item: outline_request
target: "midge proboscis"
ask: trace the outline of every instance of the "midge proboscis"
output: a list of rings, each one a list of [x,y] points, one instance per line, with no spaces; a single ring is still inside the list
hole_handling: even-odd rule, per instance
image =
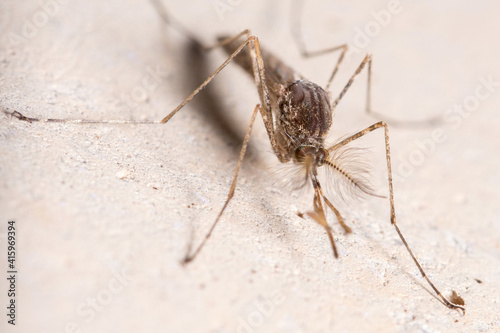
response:
[[[325,195],[319,179],[318,171],[321,167],[329,169],[331,177],[337,177],[335,191],[340,192],[340,196],[349,195],[376,195],[367,180],[367,169],[357,161],[359,152],[345,147],[350,143],[377,129],[382,129],[384,133],[389,193],[390,215],[391,222],[411,257],[422,275],[445,306],[465,312],[463,300],[454,293],[453,302],[447,300],[431,281],[417,260],[396,222],[388,126],[385,121],[380,121],[328,147],[324,142],[332,123],[332,114],[338,104],[360,72],[367,66],[368,78],[366,108],[370,112],[371,65],[372,59],[371,55],[366,55],[337,97],[332,100],[327,92],[348,49],[347,44],[312,53],[307,52],[303,41],[298,35],[294,34],[303,55],[310,56],[331,52],[340,51],[339,57],[325,89],[307,80],[275,56],[260,47],[259,39],[246,30],[233,37],[220,37],[217,44],[210,47],[204,47],[185,29],[171,18],[157,0],[152,0],[163,20],[184,34],[188,39],[207,50],[217,47],[223,47],[229,56],[216,70],[177,107],[160,121],[92,120],[48,119],[26,117],[19,112],[3,109],[4,113],[22,120],[30,122],[98,123],[121,124],[165,124],[185,105],[192,99],[228,64],[233,60],[245,69],[254,78],[261,102],[255,106],[242,145],[230,189],[226,200],[210,229],[196,249],[192,251],[190,247],[183,261],[184,265],[195,259],[211,235],[233,196],[239,172],[257,114],[261,114],[273,152],[281,163],[294,163],[302,176],[296,188],[311,184],[314,192],[313,203],[313,210],[305,213],[326,230],[335,258],[338,254],[331,229],[327,222],[325,211],[327,206],[334,213],[340,225],[347,234],[352,231],[345,222],[340,213]],[[247,38],[242,42],[242,37]]]

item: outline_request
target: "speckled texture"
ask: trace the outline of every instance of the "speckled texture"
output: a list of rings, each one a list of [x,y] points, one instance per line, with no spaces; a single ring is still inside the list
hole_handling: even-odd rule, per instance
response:
[[[6,221],[15,218],[18,229],[18,326],[8,326],[2,309],[1,332],[367,332],[491,332],[500,330],[500,254],[498,205],[500,152],[500,85],[486,87],[481,80],[500,82],[497,1],[458,1],[452,6],[430,1],[400,1],[399,11],[380,25],[371,11],[389,10],[388,1],[358,1],[312,2],[304,11],[304,31],[311,49],[346,42],[361,49],[350,54],[333,85],[333,95],[338,93],[367,51],[373,53],[373,106],[376,111],[398,119],[420,119],[447,113],[447,122],[421,129],[391,128],[396,206],[400,226],[428,274],[445,295],[455,289],[466,301],[467,315],[447,309],[432,296],[390,224],[387,200],[375,198],[339,208],[354,233],[346,237],[330,215],[341,258],[334,261],[325,231],[312,221],[300,219],[294,211],[312,209],[312,194],[286,193],[279,181],[285,177],[271,151],[262,122],[258,120],[233,201],[200,256],[186,268],[179,264],[191,239],[196,246],[208,230],[229,190],[241,139],[258,98],[251,79],[236,66],[230,66],[214,81],[207,95],[188,105],[166,125],[151,126],[46,124],[30,124],[0,116],[0,267],[5,275]],[[200,58],[188,57],[186,40],[162,25],[148,1],[25,1],[5,0],[0,3],[0,105],[32,116],[107,119],[161,119],[225,58],[220,50]],[[220,33],[231,34],[250,27],[260,38],[262,44],[315,83],[325,84],[337,55],[301,60],[290,36],[288,1],[242,1],[220,19],[213,6],[223,0],[165,4],[202,41],[210,44]],[[366,76],[362,73],[337,108],[329,141],[361,129],[377,121],[363,113]],[[371,147],[376,193],[386,194],[382,132],[360,141],[358,146]],[[0,281],[0,302],[5,310],[6,279]],[[224,131],[223,121],[210,115],[219,109],[232,130]],[[366,27],[375,35],[362,41],[358,33]],[[462,113],[452,109],[463,104]]]

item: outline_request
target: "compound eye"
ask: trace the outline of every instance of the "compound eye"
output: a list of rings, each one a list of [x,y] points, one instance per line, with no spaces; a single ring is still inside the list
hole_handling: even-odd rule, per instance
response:
[[[304,160],[305,156],[304,148],[305,147],[301,146],[297,148],[296,147],[295,153],[295,157],[296,161],[301,162]]]
[[[305,97],[305,93],[304,88],[301,83],[294,83],[290,88],[292,100],[292,103],[296,105],[300,104],[304,99]]]

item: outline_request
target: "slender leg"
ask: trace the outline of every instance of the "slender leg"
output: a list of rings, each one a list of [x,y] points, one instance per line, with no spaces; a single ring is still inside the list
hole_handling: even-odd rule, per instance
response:
[[[168,14],[165,8],[162,4],[160,0],[150,0],[152,4],[155,8],[163,22],[167,25],[170,26],[189,40],[202,48],[205,48],[199,40],[195,38],[193,34],[178,21]]]
[[[368,73],[367,78],[367,85],[366,106],[365,111],[370,115],[377,118],[382,119],[386,122],[394,126],[399,127],[409,127],[413,128],[418,127],[428,127],[437,124],[441,122],[441,116],[431,117],[431,118],[418,121],[399,121],[376,112],[372,110],[371,103],[371,80],[372,56],[371,54],[367,54],[358,67],[336,99],[332,103],[332,109],[334,109],[350,87],[354,81],[357,75],[363,70],[366,64]]]
[[[100,120],[78,119],[63,119],[45,118],[41,118],[27,117],[17,111],[10,111],[2,106],[0,110],[1,111],[8,116],[12,118],[13,117],[19,120],[24,121],[31,123],[35,122],[48,123],[63,123],[86,124],[160,124],[160,121],[148,120],[141,121],[131,120]]]
[[[332,109],[335,109],[339,102],[345,94],[347,92],[357,76],[361,73],[365,66],[367,66],[368,75],[367,76],[367,84],[366,107],[365,111],[372,116],[382,119],[392,125],[402,127],[410,127],[414,128],[419,126],[426,127],[433,125],[440,122],[440,117],[435,117],[420,121],[399,121],[385,116],[373,111],[371,105],[371,78],[372,56],[371,54],[367,54],[342,90],[336,99],[332,101]]]
[[[293,1],[291,8],[292,16],[291,33],[297,45],[299,50],[303,56],[308,58],[322,55],[330,53],[341,50],[341,52],[334,69],[324,89],[328,91],[331,84],[337,72],[340,65],[341,64],[348,49],[348,45],[344,44],[315,51],[308,51],[305,44],[302,34],[302,26],[301,24],[300,13],[302,13],[303,1]]]
[[[245,30],[234,37],[227,38],[212,46],[205,48],[208,50],[231,43],[246,34],[247,36],[247,40],[251,39],[252,41],[249,46],[254,80],[258,91],[262,107],[260,108],[260,112],[274,153],[281,162],[285,162],[288,161],[279,149],[278,146],[274,128],[269,89],[266,80],[264,62],[258,38],[254,36],[251,36],[249,30]],[[235,57],[237,55],[236,51],[232,53]]]
[[[249,36],[220,66],[197,88],[180,104],[171,112],[165,117],[161,121],[161,123],[165,123],[169,121],[175,114],[198,94],[204,87],[208,85],[213,78],[220,72],[233,60],[235,56],[239,54],[245,47],[251,43],[254,44],[258,37],[253,36]],[[240,36],[243,34],[247,34],[249,30],[246,30],[241,33],[237,35]]]
[[[324,207],[321,200],[323,200],[327,205],[335,214],[340,224],[344,229],[346,233],[352,232],[351,228],[346,225],[340,213],[331,203],[324,195],[320,184],[315,173],[311,178],[313,186],[315,192],[314,197],[314,212],[307,212],[307,215],[319,224],[324,227],[326,231],[331,244],[335,259],[338,258],[338,252],[332,235],[332,231],[330,226],[328,225],[325,212]],[[298,216],[303,217],[303,215],[301,214]]]
[[[337,61],[334,69],[325,87],[325,91],[329,91],[330,86],[341,64],[348,49],[348,44],[344,44],[337,46],[315,51],[308,51],[302,33],[302,21],[299,14],[303,12],[303,0],[297,0],[292,3],[291,10],[292,17],[291,22],[291,33],[299,50],[304,57],[313,57],[341,50],[341,53]],[[393,126],[414,128],[419,127],[425,127],[434,126],[442,122],[441,116],[431,117],[427,119],[411,121],[402,121],[388,117],[372,110],[371,105],[371,71],[372,63],[371,56],[369,56],[368,65],[367,92],[365,112],[376,118],[382,119]],[[334,103],[334,107],[343,95]],[[351,81],[348,85],[352,84]]]
[[[333,110],[334,109],[353,83],[356,77],[363,69],[368,62],[369,64],[368,68],[371,69],[371,55],[367,54],[360,64],[343,89],[335,100],[334,99],[331,106]],[[372,107],[369,105],[370,101],[370,97],[368,95],[367,100],[367,110],[368,110]],[[371,76],[372,75],[368,75],[369,80]],[[368,89],[369,93],[371,89]]]
[[[165,24],[172,25],[178,31],[184,35],[190,40],[201,46],[204,50],[209,51],[215,48],[223,46],[237,40],[246,34],[247,40],[241,44],[219,68],[201,85],[174,110],[161,121],[163,123],[167,122],[174,114],[186,104],[202,89],[237,55],[241,52],[246,45],[249,45],[255,83],[258,90],[262,107],[260,110],[273,151],[281,162],[285,162],[286,159],[278,148],[272,118],[272,113],[270,99],[268,89],[265,78],[264,63],[262,57],[259,41],[257,37],[250,35],[250,31],[247,29],[236,35],[210,46],[205,46],[200,42],[182,25],[168,16],[166,10],[159,0],[151,0]]]
[[[345,223],[340,213],[333,205],[324,195],[321,188],[320,189],[320,193],[328,207],[333,211],[336,216],[339,223],[342,227],[346,233],[351,233],[352,231],[350,227]]]
[[[253,63],[256,84],[258,88],[262,104],[264,104],[264,108],[260,107],[260,112],[262,116],[273,150],[278,158],[281,160],[283,159],[282,155],[278,148],[277,142],[274,133],[274,129],[272,121],[272,114],[268,89],[265,80],[264,67],[259,42],[257,36],[250,36],[249,30],[245,30],[232,39],[234,39],[246,34],[248,37],[213,73],[170,113],[160,121],[148,120],[143,121],[123,120],[99,120],[77,119],[50,119],[26,117],[17,111],[10,112],[2,107],[1,111],[7,115],[18,118],[20,120],[31,122],[54,122],[65,123],[118,124],[162,124],[167,122],[181,109],[190,101],[205,87],[210,83],[212,79],[228,65],[245,47],[249,46],[251,50],[251,54]]]
[[[207,51],[223,46],[237,40],[246,34],[247,40],[241,44],[219,68],[201,85],[174,110],[161,121],[163,123],[167,122],[175,113],[187,103],[217,75],[235,56],[239,54],[246,45],[249,45],[255,83],[258,90],[262,107],[260,111],[273,151],[281,162],[285,162],[286,159],[278,148],[277,142],[274,129],[269,93],[265,78],[264,64],[261,52],[260,45],[258,38],[250,35],[250,31],[247,29],[236,35],[211,46],[203,46],[187,29],[167,15],[166,11],[160,0],[151,0],[165,24],[170,25],[174,24],[175,29],[185,35],[188,39],[193,41]]]
[[[327,233],[330,242],[332,247],[333,253],[335,258],[338,258],[338,252],[335,243],[330,226],[328,225],[323,206],[321,199],[322,199],[321,190],[320,185],[315,176],[313,175],[312,180],[315,193],[314,196],[314,212],[307,212],[307,215],[319,224],[324,227]]]
[[[258,105],[255,108],[243,143],[233,181],[228,197],[224,205],[207,235],[199,246],[191,256],[188,252],[183,263],[188,263],[194,259],[207,241],[234,194],[234,191],[239,170],[244,154],[246,150],[250,134],[257,112],[261,114],[273,149],[275,153],[280,160],[284,159],[278,148],[274,133],[274,129],[272,121],[272,114],[268,89],[265,81],[264,66],[258,38],[250,35],[248,29],[227,41],[223,41],[219,44],[223,45],[246,34],[247,38],[213,73],[180,104],[176,108],[160,121],[134,121],[112,120],[84,120],[62,119],[43,119],[26,117],[17,111],[11,112],[2,109],[3,112],[18,119],[30,122],[34,121],[57,122],[82,123],[107,123],[130,124],[156,124],[168,122],[179,110],[196,96],[217,74],[247,46],[250,47],[252,59],[255,81],[258,88],[261,100],[265,107]]]
[[[376,112],[372,110],[371,103],[371,78],[372,58],[372,54],[367,54],[360,64],[343,89],[339,95],[332,103],[332,108],[336,107],[340,100],[345,94],[352,84],[357,75],[361,72],[366,64],[368,73],[367,78],[367,86],[366,105],[365,112],[374,117],[381,119],[390,124],[397,127],[407,127],[411,128],[422,127],[428,127],[437,124],[441,122],[441,116],[432,117],[427,119],[414,121],[402,121],[391,118]]]
[[[382,121],[380,121],[349,137],[329,148],[328,151],[331,152],[375,130],[379,128],[384,128],[385,140],[386,157],[388,177],[389,194],[391,222],[414,262],[418,268],[421,274],[431,287],[439,298],[441,299],[446,306],[452,309],[461,309],[465,314],[465,308],[461,306],[448,301],[434,285],[428,277],[410,248],[405,238],[397,225],[394,200],[393,190],[392,171],[388,127],[386,123]]]
[[[188,263],[195,259],[195,258],[201,250],[206,242],[208,240],[233,196],[234,196],[234,193],[237,181],[238,174],[246,151],[252,128],[256,118],[258,110],[260,109],[260,105],[256,105],[251,118],[250,123],[247,129],[240,152],[232,183],[228,196],[225,202],[216,219],[212,225],[209,231],[206,235],[203,240],[197,248],[192,254],[187,253],[183,261],[184,265]]]
[[[281,153],[278,149],[276,140],[274,134],[274,129],[272,121],[271,107],[268,89],[265,80],[264,64],[262,58],[259,41],[257,37],[251,36],[249,30],[245,30],[234,37],[228,39],[216,44],[208,49],[224,45],[237,39],[246,34],[247,38],[215,72],[208,78],[175,109],[160,122],[165,123],[167,122],[187,103],[202,89],[237,55],[242,51],[245,46],[249,45],[251,54],[255,81],[258,88],[261,101],[264,105],[264,107],[257,105],[254,110],[252,117],[243,142],[233,180],[227,199],[225,203],[209,231],[195,251],[191,254],[187,253],[182,263],[186,264],[194,260],[203,247],[207,240],[208,240],[230,201],[233,197],[239,171],[247,146],[251,131],[258,110],[263,119],[273,150],[278,158],[282,159]]]

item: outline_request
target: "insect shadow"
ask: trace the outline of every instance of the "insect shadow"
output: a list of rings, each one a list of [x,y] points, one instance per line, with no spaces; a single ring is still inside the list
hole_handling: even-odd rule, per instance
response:
[[[230,120],[227,116],[230,112],[225,104],[221,102],[221,97],[210,84],[192,101],[195,103],[193,109],[198,110],[198,113],[204,122],[209,124],[225,143],[232,147],[236,147],[240,146],[243,140],[243,135],[232,126]],[[185,58],[183,71],[187,86],[191,87],[189,91],[191,91],[203,80],[210,75],[206,54],[201,45],[190,40],[185,50]]]
[[[389,195],[390,221],[421,274],[443,304],[450,308],[465,311],[462,298],[453,296],[454,303],[445,298],[431,281],[416,258],[397,224],[395,209],[389,131],[386,121],[379,121],[368,127],[329,146],[324,143],[331,125],[334,110],[360,73],[366,68],[367,76],[366,112],[374,114],[371,108],[371,73],[372,57],[368,53],[364,58],[341,91],[333,99],[328,92],[330,85],[334,79],[348,49],[347,43],[315,52],[308,52],[302,39],[295,37],[302,54],[309,57],[332,52],[340,52],[339,56],[325,89],[308,80],[271,53],[261,48],[259,39],[246,30],[234,36],[221,36],[215,45],[207,47],[200,42],[186,29],[169,15],[158,0],[151,0],[164,22],[184,34],[192,43],[207,51],[221,46],[230,56],[180,104],[160,121],[92,120],[44,119],[26,117],[17,111],[11,112],[3,110],[6,114],[24,121],[39,122],[164,124],[204,89],[230,62],[234,61],[253,77],[261,102],[254,107],[242,144],[232,182],[227,198],[208,232],[194,251],[189,247],[182,264],[188,264],[196,258],[210,237],[234,195],[240,168],[247,149],[251,131],[258,114],[262,118],[273,152],[280,162],[292,164],[296,167],[298,177],[294,185],[298,189],[308,185],[313,187],[313,210],[306,213],[307,216],[323,227],[327,234],[335,259],[338,254],[331,228],[327,222],[326,211],[330,209],[345,232],[350,233],[351,229],[345,222],[341,214],[327,196],[321,184],[320,170],[327,170],[326,177],[333,179],[333,192],[342,197],[377,196],[368,180],[368,168],[358,150],[347,147],[350,143],[378,129],[383,130]]]

